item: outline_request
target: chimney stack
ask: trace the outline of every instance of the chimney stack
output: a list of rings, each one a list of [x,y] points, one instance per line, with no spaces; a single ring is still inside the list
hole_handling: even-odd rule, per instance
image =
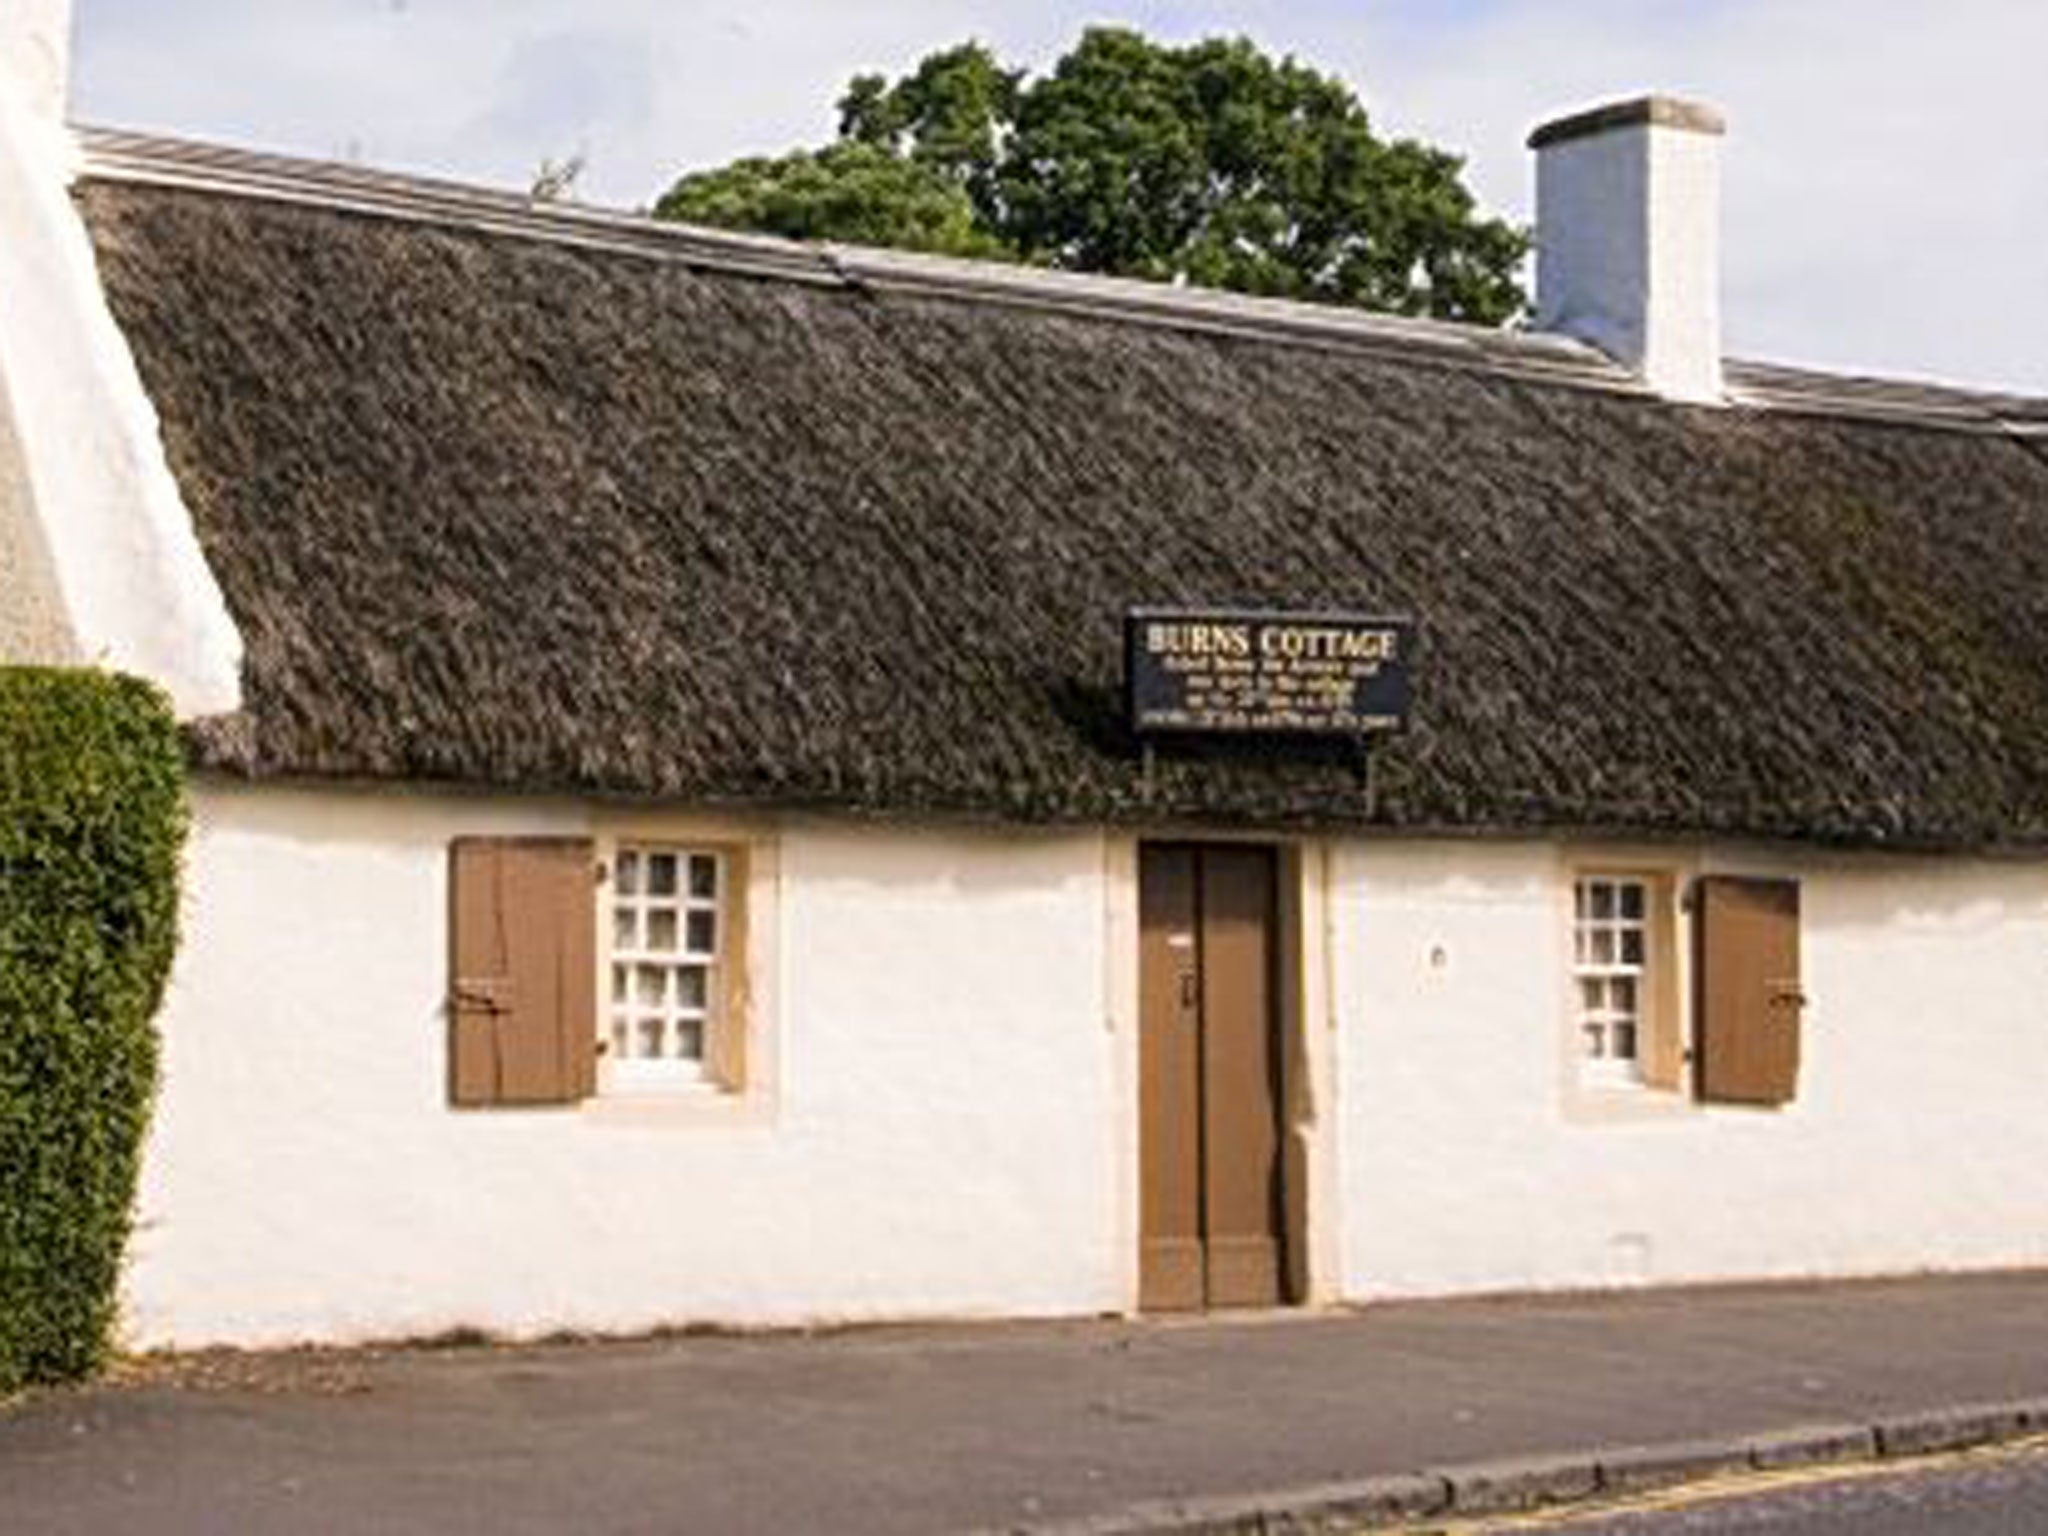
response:
[[[71,0],[0,0],[0,85],[36,118],[61,125],[67,113],[71,19]]]
[[[1537,326],[1583,339],[1636,372],[1658,393],[1677,400],[1714,403],[1722,398],[1719,287],[1719,149],[1726,125],[1713,108],[1667,97],[1648,96],[1576,114],[1539,126],[1528,139],[1537,159]]]

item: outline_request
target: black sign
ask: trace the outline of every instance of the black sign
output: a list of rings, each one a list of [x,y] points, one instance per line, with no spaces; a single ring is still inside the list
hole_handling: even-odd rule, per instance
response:
[[[1284,614],[1225,611],[1137,609],[1126,616],[1127,689],[1132,725],[1138,732],[1249,733],[1353,736],[1402,728],[1406,724],[1410,694],[1409,662],[1414,636],[1412,621],[1345,614]]]

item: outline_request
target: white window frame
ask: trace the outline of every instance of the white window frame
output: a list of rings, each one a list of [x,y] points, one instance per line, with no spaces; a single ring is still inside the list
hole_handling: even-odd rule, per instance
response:
[[[738,1089],[714,1070],[714,1062],[735,1057],[727,1034],[745,1027],[738,1008],[746,861],[742,850],[725,841],[626,829],[601,840],[603,871],[596,898],[598,939],[598,1096],[705,1094]],[[669,1049],[659,1056],[637,1054],[632,1048],[635,1035],[648,1022],[656,1022]],[[649,888],[654,858],[673,859],[673,887],[660,893]],[[688,1055],[672,1050],[676,1030],[695,1024],[698,1050]],[[693,918],[710,913],[711,937],[708,946],[693,942]],[[641,989],[649,971],[663,974],[661,999],[648,999]],[[618,942],[620,917],[630,920],[636,942],[622,951]],[[710,893],[694,889],[693,873],[704,866],[713,871]],[[673,941],[665,946],[646,942],[664,917]],[[686,998],[685,975],[701,976],[699,993]]]
[[[1588,865],[1570,871],[1570,1019],[1576,1077],[1581,1088],[1638,1093],[1652,1091],[1645,1078],[1644,1057],[1652,1029],[1669,1026],[1656,1015],[1677,978],[1657,974],[1657,961],[1669,945],[1660,944],[1660,924],[1670,919],[1659,907],[1666,882],[1648,871]],[[1599,990],[1602,1004],[1588,1007],[1589,988]],[[1617,1034],[1625,1029],[1628,1050],[1615,1050]],[[1625,988],[1633,1003],[1625,1008],[1615,1003]],[[1631,913],[1626,892],[1635,896]]]

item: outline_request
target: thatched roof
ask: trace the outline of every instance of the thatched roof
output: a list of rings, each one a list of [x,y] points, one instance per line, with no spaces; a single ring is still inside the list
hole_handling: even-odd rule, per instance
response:
[[[170,457],[248,648],[246,711],[196,732],[205,765],[245,775],[422,780],[913,814],[1060,820],[1729,833],[1929,847],[2048,842],[2048,414],[2035,404],[1751,369],[1734,375],[1751,403],[1717,411],[1661,403],[1563,342],[1308,315],[1293,307],[732,240],[308,167],[196,175],[176,156],[106,141],[80,192],[112,300],[162,415]],[[1121,723],[1120,615],[1137,603],[1407,612],[1425,627],[1413,730],[1381,744],[1369,779],[1344,751],[1240,746],[1144,761]]]

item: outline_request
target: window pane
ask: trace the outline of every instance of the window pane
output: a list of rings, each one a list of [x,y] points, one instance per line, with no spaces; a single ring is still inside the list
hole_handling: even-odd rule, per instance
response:
[[[1610,929],[1602,928],[1594,930],[1590,936],[1591,944],[1590,957],[1591,963],[1599,965],[1610,965],[1614,963],[1616,954],[1615,933]]]
[[[1602,1059],[1605,1055],[1605,1027],[1597,1022],[1588,1022],[1583,1027],[1586,1056],[1591,1059]]]
[[[622,1002],[626,1000],[628,993],[628,967],[624,965],[614,965],[612,969],[612,995],[614,1000]]]
[[[717,862],[715,858],[705,855],[694,855],[690,858],[689,879],[690,894],[699,898],[714,898],[717,893]]]
[[[622,894],[631,895],[637,893],[639,886],[640,860],[637,851],[621,850],[618,855],[615,870],[616,889]]]
[[[1588,915],[1588,882],[1580,881],[1574,884],[1574,918],[1583,919]]]
[[[1637,882],[1628,882],[1619,887],[1620,912],[1623,917],[1638,920],[1642,918],[1644,911],[1645,891],[1643,885]]]
[[[1620,936],[1620,957],[1623,964],[1642,965],[1644,957],[1644,933],[1640,928],[1624,929]]]
[[[1633,1023],[1622,1022],[1614,1025],[1612,1032],[1612,1054],[1615,1058],[1633,1061],[1637,1055],[1636,1035],[1638,1030]]]
[[[1609,984],[1610,1007],[1617,1013],[1633,1017],[1637,1011],[1637,981],[1631,977],[1616,977]]]
[[[703,1053],[703,1026],[701,1021],[683,1020],[676,1023],[674,1034],[674,1056],[688,1060],[701,1060]]]
[[[646,947],[649,951],[659,953],[674,953],[677,947],[678,929],[678,914],[673,910],[655,909],[647,912],[647,932]]]
[[[701,1010],[705,1007],[708,993],[707,971],[701,967],[683,967],[676,970],[677,990],[677,1004],[680,1008]]]
[[[1596,919],[1608,919],[1614,915],[1614,888],[1611,883],[1603,881],[1591,882],[1590,895],[1590,915]]]
[[[638,1026],[636,1055],[653,1058],[662,1056],[663,1036],[663,1021],[658,1017],[640,1019]]]
[[[631,906],[614,907],[614,925],[613,942],[616,949],[631,949],[638,947],[635,912]]]
[[[649,895],[657,897],[673,897],[677,892],[677,857],[672,853],[650,853],[647,863],[647,889]]]
[[[640,1003],[651,1006],[659,1006],[663,1003],[666,990],[667,968],[659,965],[642,964],[637,967],[637,995]]]
[[[709,955],[715,951],[716,913],[710,910],[691,910],[687,916],[688,951],[694,954]]]

